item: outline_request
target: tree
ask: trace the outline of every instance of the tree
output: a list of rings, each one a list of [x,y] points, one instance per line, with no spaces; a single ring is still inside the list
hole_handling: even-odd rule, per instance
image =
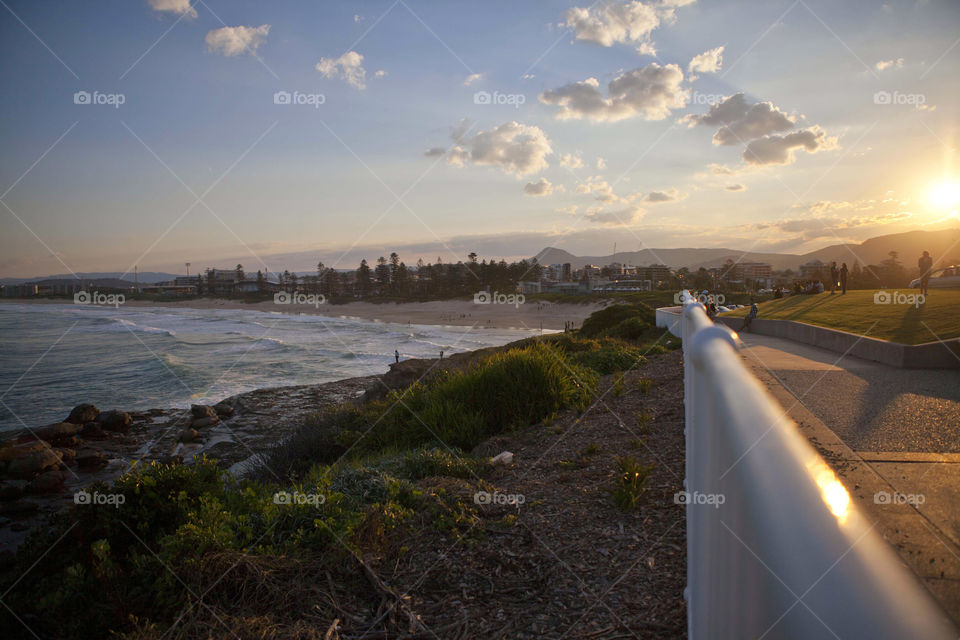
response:
[[[235,279],[238,283],[244,281],[245,276],[242,264],[237,264],[235,268]]]
[[[388,289],[390,282],[390,269],[385,258],[382,256],[377,259],[377,265],[375,268],[375,273],[378,289],[378,294],[383,294]]]
[[[256,278],[257,288],[258,292],[262,292],[264,290],[265,280],[262,272],[258,269]]]
[[[371,283],[371,272],[366,260],[363,258],[356,273],[356,289],[362,298],[363,297],[369,294]]]

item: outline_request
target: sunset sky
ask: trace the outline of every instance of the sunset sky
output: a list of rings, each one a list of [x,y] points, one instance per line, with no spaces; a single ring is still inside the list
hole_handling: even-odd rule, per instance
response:
[[[796,253],[902,230],[959,227],[960,173],[956,156],[960,100],[960,3],[951,0],[864,2],[826,0],[570,2],[499,1],[267,2],[260,0],[103,0],[92,2],[0,1],[3,100],[0,104],[0,277],[88,271],[161,270],[233,266],[307,269],[319,260],[342,269],[397,249],[410,264],[419,256],[454,262],[473,250],[488,258],[528,256],[549,244],[582,255],[655,247],[722,247]]]

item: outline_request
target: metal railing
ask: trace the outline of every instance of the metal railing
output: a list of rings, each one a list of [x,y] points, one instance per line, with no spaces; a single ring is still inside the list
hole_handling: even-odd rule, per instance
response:
[[[685,382],[686,489],[688,626],[690,639],[723,638],[957,638],[954,627],[921,584],[853,505],[845,488],[774,399],[748,371],[736,352],[739,340],[733,330],[711,323],[703,307],[684,291],[683,306],[657,310],[657,323],[683,339]]]

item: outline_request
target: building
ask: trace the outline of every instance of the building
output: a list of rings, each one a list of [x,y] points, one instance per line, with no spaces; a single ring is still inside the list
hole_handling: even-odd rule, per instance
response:
[[[799,272],[801,279],[812,280],[822,280],[829,277],[829,266],[818,260],[813,260],[800,266]]]
[[[772,270],[772,265],[767,263],[753,262],[741,262],[733,265],[730,269],[728,276],[728,281],[746,285],[759,283],[762,287],[770,287],[773,281]]]

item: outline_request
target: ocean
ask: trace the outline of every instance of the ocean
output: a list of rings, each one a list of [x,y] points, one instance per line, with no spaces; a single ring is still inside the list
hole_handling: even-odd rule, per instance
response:
[[[246,310],[82,306],[71,304],[39,304],[1,303],[0,312],[0,432],[63,421],[73,406],[88,401],[102,410],[115,408],[128,411],[187,406],[192,403],[213,403],[231,395],[265,387],[323,383],[350,377],[385,373],[397,349],[403,358],[426,358],[502,344],[538,333],[527,330],[383,323],[346,317],[337,318]]]

